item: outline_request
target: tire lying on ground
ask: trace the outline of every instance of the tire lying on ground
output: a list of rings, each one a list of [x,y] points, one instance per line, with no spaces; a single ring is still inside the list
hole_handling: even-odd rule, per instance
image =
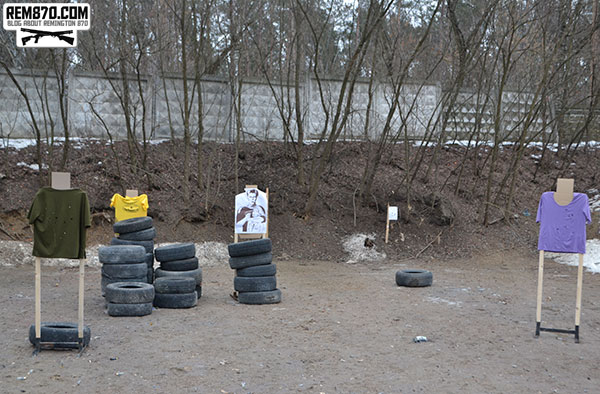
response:
[[[276,276],[266,276],[262,277],[234,277],[234,289],[239,292],[256,292],[271,291],[276,289]]]
[[[78,326],[76,323],[64,322],[41,322],[41,342],[78,342]],[[83,335],[83,342],[84,346],[88,345],[90,341],[91,333],[89,326],[84,326]],[[29,339],[32,344],[36,345],[35,324],[30,326],[29,333]],[[74,346],[64,346],[58,345],[55,347],[64,348],[69,348]]]
[[[272,244],[270,238],[265,238],[263,239],[253,240],[236,243],[229,244],[228,247],[229,256],[234,257],[249,256],[264,253],[271,252],[272,248]]]
[[[258,292],[242,292],[238,293],[238,301],[243,304],[252,304],[256,305],[265,304],[273,304],[281,302],[281,291],[278,289],[270,291]]]
[[[119,233],[119,239],[123,240],[136,241],[149,241],[153,240],[156,236],[156,231],[154,227],[151,228],[129,233]]]
[[[429,271],[417,269],[410,269],[406,270],[401,270],[396,272],[396,283],[398,286],[415,287],[422,287],[431,286],[433,277],[432,273]]]
[[[130,264],[106,264],[102,266],[101,271],[103,276],[110,279],[127,279],[145,277],[143,276],[147,275],[148,267],[146,263],[134,263]]]
[[[194,292],[196,287],[196,282],[195,278],[189,277],[180,277],[166,276],[157,278],[154,284],[155,289],[155,293],[164,294],[182,294]]]
[[[152,303],[155,294],[154,287],[148,283],[140,282],[119,282],[115,283],[112,283],[106,286],[105,297],[107,302],[115,304],[135,304]]]
[[[197,302],[198,296],[195,291],[190,293],[184,293],[166,294],[156,293],[154,299],[154,306],[161,308],[171,308],[175,309],[182,308],[190,308],[196,306]]]
[[[232,257],[229,258],[229,264],[232,269],[239,269],[256,266],[271,264],[272,262],[272,252],[267,252],[265,253],[257,254],[248,256]]]
[[[165,261],[161,262],[160,269],[168,271],[187,271],[197,269],[199,266],[197,257],[193,257],[188,259]]]
[[[98,250],[98,255],[100,263],[105,264],[117,264],[140,263],[145,262],[146,254],[144,247],[137,245],[114,245],[110,246],[101,246]]]
[[[152,313],[152,302],[147,303],[126,304],[108,303],[107,306],[107,311],[109,316],[117,317],[118,316],[144,316],[148,315]]]
[[[153,222],[152,218],[148,216],[143,216],[145,217],[140,217],[128,219],[117,222],[113,224],[113,231],[119,234],[135,232],[147,229],[153,227]]]
[[[276,264],[269,264],[263,265],[253,266],[236,270],[236,275],[240,277],[251,277],[268,276],[272,276],[276,275]]]
[[[146,251],[146,253],[153,253],[154,247],[154,241],[150,240],[135,241],[131,240],[127,240],[113,237],[111,240],[111,245],[139,245],[144,247]]]
[[[161,262],[165,261],[180,260],[187,259],[195,257],[195,245],[192,243],[180,243],[176,244],[167,245],[156,248],[154,252],[156,260]]]

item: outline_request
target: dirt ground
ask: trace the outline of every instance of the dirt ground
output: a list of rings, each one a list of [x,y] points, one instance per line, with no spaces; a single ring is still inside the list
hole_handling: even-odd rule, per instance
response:
[[[86,323],[93,333],[90,345],[79,358],[76,351],[44,351],[34,357],[27,335],[34,318],[34,275],[32,266],[0,267],[0,340],[3,346],[0,362],[0,386],[3,392],[85,393],[126,392],[278,393],[283,392],[337,393],[598,393],[600,355],[600,284],[594,274],[584,273],[584,280],[580,344],[575,344],[572,335],[543,332],[539,338],[534,338],[538,257],[530,252],[512,249],[467,259],[441,260],[429,257],[414,261],[348,264],[330,261],[278,260],[278,285],[283,294],[281,304],[257,306],[239,304],[229,296],[233,289],[233,272],[226,262],[204,267],[203,295],[196,308],[185,310],[156,309],[148,316],[135,318],[107,316],[100,292],[100,269],[87,269],[85,292]],[[546,261],[542,326],[573,329],[577,268]],[[43,267],[43,320],[77,321],[77,268]],[[419,267],[433,271],[434,286],[422,288],[397,287],[394,280],[396,270]],[[426,336],[429,342],[413,343],[414,336]]]

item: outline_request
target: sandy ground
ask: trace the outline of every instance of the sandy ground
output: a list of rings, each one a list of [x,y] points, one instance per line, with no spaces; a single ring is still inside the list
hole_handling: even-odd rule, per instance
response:
[[[600,335],[600,284],[597,275],[585,272],[580,344],[575,344],[572,335],[543,332],[539,338],[534,338],[537,272],[537,255],[506,250],[475,259],[446,261],[431,260],[350,264],[321,261],[278,261],[278,285],[284,294],[281,304],[260,306],[240,305],[231,298],[233,273],[226,263],[204,267],[203,295],[197,307],[189,310],[154,310],[150,316],[135,318],[111,318],[106,313],[100,291],[100,269],[88,267],[86,281],[86,322],[92,329],[92,342],[79,358],[77,351],[43,351],[34,358],[27,334],[34,317],[34,275],[32,266],[0,267],[0,340],[3,345],[0,360],[0,392],[88,393],[125,392],[276,393],[289,392],[332,393],[599,393]],[[576,268],[546,261],[543,326],[572,329],[574,324]],[[43,320],[76,321],[77,270],[73,268],[43,267]],[[434,272],[434,286],[423,288],[398,288],[393,278],[397,269],[424,268]],[[413,343],[414,336],[426,336],[429,342]]]

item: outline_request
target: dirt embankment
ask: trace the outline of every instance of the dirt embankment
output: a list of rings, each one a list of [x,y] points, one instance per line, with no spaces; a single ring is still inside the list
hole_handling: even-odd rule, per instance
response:
[[[519,169],[514,199],[510,208],[512,219],[509,223],[501,220],[504,195],[493,199],[490,208],[491,225],[483,228],[481,221],[488,166],[485,146],[469,154],[462,171],[460,165],[466,148],[448,145],[439,151],[437,168],[428,179],[424,177],[432,151],[426,152],[422,170],[415,178],[409,201],[402,181],[406,173],[406,151],[402,145],[396,145],[386,152],[374,182],[373,193],[358,205],[355,193],[364,169],[369,145],[364,143],[339,143],[322,181],[317,203],[312,215],[306,219],[303,215],[308,191],[296,183],[296,165],[292,149],[281,143],[242,144],[239,160],[239,188],[246,184],[255,184],[270,191],[270,232],[276,255],[286,258],[345,260],[347,256],[343,243],[352,234],[364,234],[374,239],[376,250],[393,259],[427,256],[446,258],[468,256],[481,250],[515,247],[535,248],[537,233],[535,214],[540,194],[550,189],[559,175],[575,178],[577,192],[598,187],[595,178],[600,171],[600,154],[594,149],[578,152],[566,171],[562,171],[563,163],[547,151],[543,165],[539,165],[539,148],[529,148]],[[93,215],[93,226],[89,234],[89,244],[107,244],[112,236],[111,223],[114,215],[109,205],[111,196],[127,187],[149,195],[150,207],[148,214],[154,218],[158,242],[191,241],[197,242],[212,241],[227,243],[232,241],[234,201],[236,190],[233,146],[209,143],[204,146],[202,189],[197,187],[197,157],[194,149],[191,159],[191,203],[184,205],[181,183],[182,166],[181,149],[167,142],[149,146],[148,160],[143,170],[133,171],[125,143],[118,143],[113,150],[105,142],[87,141],[72,150],[66,169],[72,173],[72,184],[88,192]],[[40,183],[39,171],[35,168],[35,148],[30,147],[22,149],[1,148],[0,156],[0,240],[31,240],[31,233],[26,221],[26,213]],[[512,148],[504,147],[491,186],[495,197],[510,164]],[[392,225],[389,244],[385,244],[385,207],[387,203],[400,206],[400,221]],[[313,146],[306,146],[307,158],[311,158]],[[60,158],[61,146],[55,148],[54,157]],[[448,213],[454,218],[451,226],[446,223]],[[47,152],[42,149],[45,163],[50,162]],[[596,235],[597,223],[587,233]],[[412,148],[410,155],[415,156],[416,149]],[[457,187],[458,173],[462,179]],[[120,159],[117,164],[114,151]]]

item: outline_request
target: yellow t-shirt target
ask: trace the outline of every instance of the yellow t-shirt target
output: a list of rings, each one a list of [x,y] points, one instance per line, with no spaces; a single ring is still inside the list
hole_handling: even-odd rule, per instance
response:
[[[148,198],[146,194],[143,194],[136,197],[124,197],[119,194],[114,194],[111,200],[110,208],[111,207],[115,208],[115,217],[117,222],[128,219],[147,216],[148,202]]]

